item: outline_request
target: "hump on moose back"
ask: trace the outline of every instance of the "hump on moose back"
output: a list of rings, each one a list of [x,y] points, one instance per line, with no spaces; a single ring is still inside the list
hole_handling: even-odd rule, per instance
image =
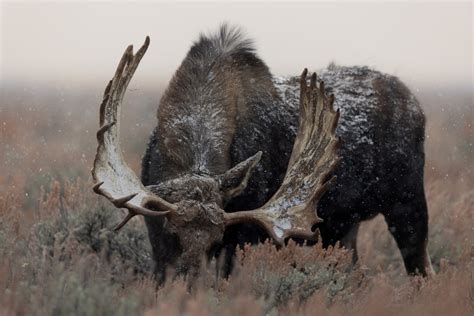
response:
[[[236,245],[262,241],[269,237],[280,246],[290,238],[314,242],[318,230],[324,246],[333,245],[339,240],[344,247],[353,250],[353,260],[357,260],[356,238],[360,222],[382,213],[400,249],[408,273],[426,275],[431,269],[427,246],[428,217],[423,185],[424,149],[424,116],[416,99],[398,79],[364,67],[342,67],[331,65],[317,77],[305,69],[300,77],[273,77],[264,62],[257,56],[250,41],[237,29],[223,25],[215,35],[202,35],[192,47],[171,80],[161,99],[157,114],[158,124],[151,136],[142,164],[141,181],[125,162],[119,144],[119,119],[122,100],[129,83],[150,43],[149,37],[135,55],[131,45],[125,50],[114,76],[105,89],[103,101],[100,107],[100,128],[97,133],[98,147],[93,169],[94,191],[110,200],[116,207],[128,209],[128,216],[118,225],[117,231],[135,215],[144,215],[155,261],[157,277],[163,282],[166,268],[172,266],[178,273],[197,274],[202,255],[210,257],[223,253],[226,258],[225,268],[229,274]]]

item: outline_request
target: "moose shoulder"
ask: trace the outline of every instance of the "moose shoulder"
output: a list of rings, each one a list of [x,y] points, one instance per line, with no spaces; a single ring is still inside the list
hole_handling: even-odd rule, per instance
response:
[[[423,187],[423,164],[424,116],[416,100],[406,87],[395,78],[363,67],[330,67],[321,73],[319,78],[314,75],[307,79],[307,71],[300,77],[277,78],[272,76],[267,66],[256,54],[250,42],[236,29],[223,26],[216,35],[202,37],[193,45],[172,79],[159,104],[157,126],[151,136],[142,164],[141,182],[126,165],[118,147],[118,113],[125,90],[148,45],[149,41],[133,56],[131,48],[127,49],[114,77],[105,92],[101,112],[101,128],[98,133],[99,147],[93,170],[96,192],[105,196],[117,206],[127,208],[130,213],[120,227],[136,214],[144,215],[156,264],[156,272],[160,279],[164,278],[166,268],[172,266],[182,273],[197,272],[201,255],[213,256],[225,252],[229,271],[236,244],[257,242],[269,237],[280,244],[287,238],[315,240],[315,227],[319,229],[325,246],[341,241],[343,245],[354,250],[354,261],[357,257],[355,240],[359,223],[380,213],[384,215],[401,251],[408,272],[426,274],[430,262],[426,251],[427,235],[427,211]],[[339,145],[339,135],[344,142]]]

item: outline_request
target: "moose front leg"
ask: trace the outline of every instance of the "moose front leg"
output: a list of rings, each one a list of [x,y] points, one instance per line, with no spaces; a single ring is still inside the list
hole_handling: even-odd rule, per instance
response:
[[[171,267],[175,263],[181,252],[181,248],[178,237],[167,229],[165,224],[167,220],[165,218],[145,217],[145,221],[151,246],[154,260],[154,276],[159,285],[165,283],[167,269]]]
[[[325,248],[336,245],[339,241],[341,246],[352,252],[352,261],[354,265],[358,262],[357,241],[357,237],[358,231],[360,224],[356,222],[350,218],[339,218],[334,216],[333,218],[328,218],[322,223],[317,226],[319,230],[321,235],[323,245]]]
[[[357,224],[353,224],[349,230],[349,231],[341,240],[341,246],[352,252],[352,263],[355,264],[358,262],[357,241],[357,237],[360,224],[358,222]]]

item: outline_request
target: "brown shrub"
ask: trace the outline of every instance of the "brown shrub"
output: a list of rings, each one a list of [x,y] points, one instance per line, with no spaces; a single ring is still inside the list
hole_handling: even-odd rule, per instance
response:
[[[91,192],[89,172],[95,149],[96,107],[101,91],[82,93],[67,91],[53,94],[7,93],[2,100],[0,150],[4,155],[0,167],[0,314],[111,315],[131,314],[202,315],[266,315],[289,314],[354,315],[371,314],[400,315],[439,314],[474,315],[474,285],[473,210],[474,198],[472,170],[474,159],[472,144],[472,112],[438,106],[426,108],[428,118],[426,150],[427,158],[425,182],[430,216],[429,248],[437,274],[429,279],[407,278],[399,252],[381,217],[362,225],[358,241],[360,266],[351,266],[347,251],[337,248],[325,250],[319,245],[311,248],[298,246],[294,242],[279,250],[269,243],[237,250],[237,262],[235,271],[228,280],[216,279],[213,261],[204,269],[191,292],[183,279],[171,280],[158,290],[150,275],[152,263],[143,219],[134,219],[117,235],[110,230],[123,214]],[[141,121],[141,111],[126,110],[125,114],[129,122],[124,146],[127,159],[136,170],[154,119],[147,116]],[[153,113],[155,106],[149,97],[134,100]]]

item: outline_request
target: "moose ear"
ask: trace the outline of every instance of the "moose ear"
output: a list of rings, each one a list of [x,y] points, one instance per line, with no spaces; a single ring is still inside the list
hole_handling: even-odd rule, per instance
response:
[[[220,189],[224,194],[224,198],[228,200],[241,194],[245,189],[247,187],[248,181],[253,171],[260,160],[262,155],[261,150],[258,153],[235,166],[219,176],[218,180],[220,185]]]

